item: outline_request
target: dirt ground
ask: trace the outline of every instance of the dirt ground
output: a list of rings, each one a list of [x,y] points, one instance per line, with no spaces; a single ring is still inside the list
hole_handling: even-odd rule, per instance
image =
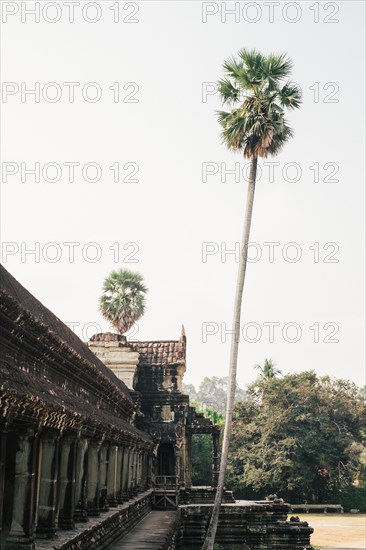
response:
[[[302,514],[299,516],[302,521],[307,521],[314,529],[314,533],[311,538],[311,543],[315,548],[325,550],[334,550],[338,549],[351,550],[355,549],[360,550],[366,550],[366,514],[313,514]]]

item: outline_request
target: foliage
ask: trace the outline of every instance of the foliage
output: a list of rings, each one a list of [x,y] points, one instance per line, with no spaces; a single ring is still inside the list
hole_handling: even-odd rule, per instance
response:
[[[127,332],[133,325],[145,313],[145,297],[147,289],[143,283],[143,277],[138,273],[125,269],[111,272],[109,276],[105,279],[103,286],[103,293],[99,301],[99,308],[104,317],[113,324],[114,327],[122,334]]]
[[[212,376],[214,377],[205,377],[200,384],[198,391],[197,392],[193,384],[183,384],[183,392],[189,395],[191,403],[199,410],[205,411],[206,410],[214,412],[215,411],[221,415],[225,412],[228,386],[228,377],[219,378],[221,377]],[[249,398],[248,394],[236,384],[235,403]],[[219,423],[219,419],[218,422],[212,420],[216,423]]]
[[[341,501],[342,494],[346,494],[355,478],[359,477],[360,461],[364,448],[365,434],[362,429],[365,419],[365,403],[357,387],[351,382],[328,377],[318,378],[314,372],[310,371],[281,378],[258,379],[248,390],[253,399],[238,404],[235,411],[228,479],[231,488],[241,493],[262,495],[275,492],[292,502],[320,502]]]
[[[195,486],[211,486],[212,480],[212,439],[211,434],[197,434],[192,437],[192,445],[191,449],[192,457],[191,467],[192,483]]]
[[[337,498],[342,505],[345,511],[348,512],[352,509],[356,509],[363,513],[366,513],[366,486],[362,487],[356,487],[353,485],[348,485],[340,490],[339,493],[334,496],[334,498]]]
[[[273,378],[282,373],[279,369],[277,369],[273,360],[271,359],[267,359],[266,357],[263,367],[261,365],[257,364],[254,368],[260,371],[260,377],[265,379],[269,379]]]
[[[287,80],[292,70],[292,62],[284,55],[272,55],[265,56],[255,50],[242,49],[238,52],[238,56],[224,62],[225,78],[219,81],[219,90],[223,103],[234,107],[230,112],[220,111],[218,116],[222,131],[223,141],[230,150],[242,151],[246,158],[263,157],[277,154],[292,135],[292,131],[285,118],[285,108],[290,109],[300,108],[301,100],[301,92],[298,86]]]

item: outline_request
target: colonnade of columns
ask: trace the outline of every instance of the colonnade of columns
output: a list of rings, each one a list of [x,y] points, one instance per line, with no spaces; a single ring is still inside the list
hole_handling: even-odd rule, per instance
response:
[[[87,521],[88,516],[98,516],[109,509],[130,499],[151,486],[151,451],[132,442],[117,443],[101,439],[81,437],[71,432],[60,433],[55,430],[44,429],[39,432],[33,429],[19,427],[1,433],[0,442],[0,522],[1,548],[8,550],[22,549],[33,550],[35,537],[53,537],[58,529],[72,529],[78,521]]]

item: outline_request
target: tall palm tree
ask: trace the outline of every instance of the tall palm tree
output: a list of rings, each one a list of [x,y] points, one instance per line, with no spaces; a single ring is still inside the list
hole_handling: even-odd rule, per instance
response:
[[[122,334],[127,332],[133,325],[145,313],[145,297],[147,289],[143,283],[143,277],[138,273],[125,269],[121,269],[117,271],[112,271],[104,281],[103,288],[103,293],[99,301],[99,308],[103,316]]]
[[[257,364],[254,368],[260,371],[260,377],[264,379],[265,380],[269,380],[274,378],[278,375],[283,373],[278,369],[277,369],[273,360],[271,359],[267,359],[266,357],[263,367],[261,365]]]
[[[237,56],[223,63],[226,77],[219,82],[219,91],[224,104],[232,107],[231,111],[222,111],[217,114],[222,128],[222,138],[229,150],[241,152],[245,158],[250,158],[250,169],[242,241],[242,246],[237,281],[234,308],[226,415],[219,478],[212,516],[202,550],[213,550],[222,499],[232,425],[232,418],[234,403],[242,300],[246,269],[248,247],[253,207],[258,157],[265,157],[279,153],[282,148],[292,135],[292,131],[285,118],[285,109],[295,109],[301,105],[301,90],[287,79],[291,73],[292,63],[285,55],[272,55],[265,56],[255,50],[242,49]]]

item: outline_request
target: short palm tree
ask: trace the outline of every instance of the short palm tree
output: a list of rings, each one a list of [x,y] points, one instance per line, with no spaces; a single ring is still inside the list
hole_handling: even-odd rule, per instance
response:
[[[222,138],[229,150],[241,152],[245,158],[250,158],[250,168],[246,207],[236,290],[234,308],[226,415],[219,477],[214,506],[209,526],[202,550],[213,550],[224,486],[232,424],[232,417],[235,397],[237,362],[240,331],[241,308],[247,261],[247,255],[254,198],[258,157],[265,157],[279,153],[282,148],[292,135],[292,131],[285,118],[285,109],[297,109],[301,103],[301,91],[297,86],[287,80],[292,70],[292,62],[284,55],[271,55],[265,56],[255,50],[242,49],[237,56],[224,63],[225,78],[219,82],[219,91],[224,104],[233,107],[228,111],[222,111],[217,114],[222,128]]]
[[[256,364],[254,368],[260,371],[260,377],[265,380],[269,380],[274,378],[278,375],[283,373],[278,369],[277,369],[273,360],[272,359],[268,359],[266,358],[263,366]]]
[[[143,277],[138,273],[125,269],[121,269],[117,271],[112,271],[104,281],[103,288],[103,293],[99,301],[99,308],[103,316],[122,334],[127,332],[133,325],[145,313],[145,297],[147,289],[143,283]]]

